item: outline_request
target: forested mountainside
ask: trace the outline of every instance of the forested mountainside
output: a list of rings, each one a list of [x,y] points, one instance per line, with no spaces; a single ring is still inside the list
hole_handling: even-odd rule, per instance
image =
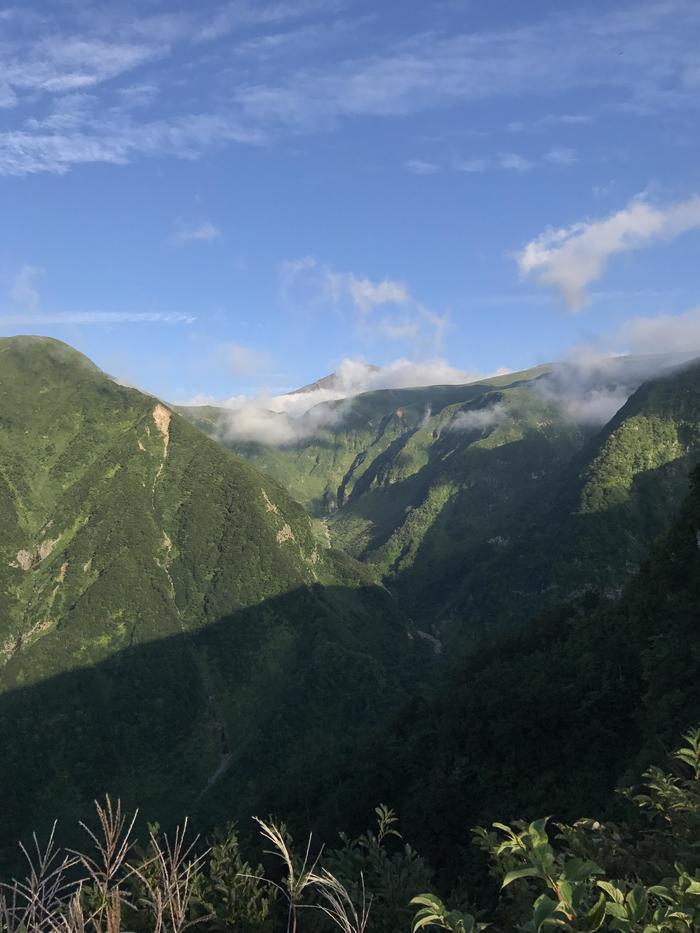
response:
[[[614,788],[633,783],[650,763],[666,761],[680,733],[700,723],[700,641],[697,637],[700,601],[700,468],[695,468],[685,502],[670,531],[659,540],[616,604],[602,608],[589,593],[532,618],[515,632],[486,639],[467,656],[436,660],[430,685],[424,685],[358,750],[325,771],[313,794],[325,833],[340,825],[358,830],[375,802],[383,799],[400,813],[406,834],[438,869],[444,891],[459,879],[473,890],[487,884],[483,863],[471,846],[469,829],[477,822],[531,820],[548,814],[569,821],[580,817],[617,818],[628,812]],[[290,788],[284,811],[294,825],[302,825],[303,800]]]
[[[204,830],[237,818],[249,836],[250,816],[274,812],[302,837],[310,828],[331,841],[339,828],[358,832],[381,800],[400,812],[404,830],[438,870],[441,892],[466,873],[476,886],[489,884],[469,845],[469,827],[495,819],[618,814],[614,788],[667,752],[700,717],[696,628],[700,597],[700,477],[694,467],[700,442],[700,365],[690,364],[641,385],[603,430],[581,430],[542,382],[547,372],[487,385],[369,394],[353,403],[337,426],[340,447],[351,443],[353,419],[382,421],[393,435],[326,517],[333,538],[363,559],[329,547],[316,522],[277,482],[211,439],[161,401],[119,385],[62,343],[34,338],[0,340],[0,468],[1,548],[0,787],[0,860],[10,864],[16,840],[59,820],[67,828],[105,791],[168,828],[187,814]],[[257,452],[279,464],[300,462],[302,445]],[[399,557],[382,564],[394,541],[402,541]]]
[[[0,340],[0,662],[0,708],[2,847],[59,816],[72,816],[105,789],[144,806],[152,817],[165,820],[212,805],[219,781],[234,781],[241,801],[260,807],[259,791],[274,789],[275,773],[260,779],[272,758],[279,773],[303,782],[308,771],[393,704],[401,690],[400,668],[412,646],[407,625],[387,593],[368,583],[365,572],[350,559],[318,545],[304,510],[275,482],[207,438],[158,400],[115,383],[79,354],[53,339],[14,338]],[[352,724],[346,735],[335,727],[346,720]]]
[[[588,378],[594,392],[629,386],[630,400],[603,430],[574,420],[561,386],[573,377],[551,367],[470,385],[369,393],[331,406],[339,412],[334,424],[305,439],[279,446],[230,442],[237,451],[269,475],[286,478],[287,486],[314,514],[323,518],[332,540],[358,558],[392,591],[419,626],[442,641],[473,639],[487,630],[522,622],[545,604],[556,604],[590,588],[614,598],[656,538],[667,527],[684,494],[687,472],[698,457],[700,436],[700,365],[670,360],[616,361]],[[226,414],[214,409],[183,411],[212,435],[226,439]],[[645,367],[666,373],[642,384]]]

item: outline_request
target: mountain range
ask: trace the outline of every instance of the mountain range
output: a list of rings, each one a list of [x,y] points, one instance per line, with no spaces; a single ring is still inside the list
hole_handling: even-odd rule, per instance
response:
[[[700,715],[692,634],[698,606],[698,481],[695,467],[700,460],[700,364],[689,358],[620,358],[584,368],[551,364],[470,384],[379,390],[314,406],[298,437],[274,444],[235,437],[227,409],[178,407],[117,383],[75,350],[46,337],[0,339],[0,742],[1,858],[10,861],[15,841],[59,818],[68,827],[100,793],[110,792],[167,827],[188,812],[203,829],[255,813],[284,812],[298,829],[365,825],[367,812],[382,799],[408,812],[415,838],[444,866],[467,822],[502,816],[607,806],[621,775],[649,760]]]

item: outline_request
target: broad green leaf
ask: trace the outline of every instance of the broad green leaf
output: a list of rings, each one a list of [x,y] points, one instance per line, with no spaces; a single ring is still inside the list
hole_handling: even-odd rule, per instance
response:
[[[624,905],[616,903],[607,902],[606,909],[606,914],[620,920],[628,920],[629,918],[628,912]]]
[[[630,920],[635,923],[639,923],[646,913],[648,905],[648,899],[646,891],[643,886],[637,885],[628,893],[625,899],[628,909]]]
[[[528,834],[533,845],[544,844],[548,843],[548,836],[546,832],[546,825],[550,817],[545,817],[530,823],[528,830]]]
[[[615,903],[620,904],[624,903],[624,895],[622,891],[609,881],[597,881],[597,886],[612,898]]]
[[[589,911],[581,917],[577,924],[582,933],[593,933],[601,927],[605,919],[607,902],[605,896],[601,893],[599,899]]]
[[[409,903],[412,906],[420,906],[429,907],[441,913],[445,911],[444,903],[437,897],[429,893],[425,893],[412,898]]]
[[[539,933],[544,923],[552,918],[557,909],[558,904],[547,895],[543,894],[535,901],[533,909],[533,924],[535,933]]]
[[[603,869],[594,862],[578,858],[572,858],[566,862],[562,874],[566,881],[574,883],[588,879],[591,875],[598,874],[604,874]]]
[[[514,881],[522,878],[533,877],[542,878],[542,874],[538,869],[528,866],[523,868],[512,870],[506,874],[501,885],[502,889],[506,887]]]

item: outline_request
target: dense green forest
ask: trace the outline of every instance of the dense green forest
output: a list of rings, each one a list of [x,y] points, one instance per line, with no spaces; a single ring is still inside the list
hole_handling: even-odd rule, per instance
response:
[[[54,341],[24,338],[0,341],[0,385],[5,403],[0,441],[0,740],[3,752],[0,774],[0,851],[13,848],[18,837],[59,817],[73,819],[99,794],[110,791],[167,824],[194,810],[217,819],[229,813],[230,785],[243,808],[259,807],[265,793],[274,795],[280,771],[303,787],[306,770],[320,768],[360,732],[403,701],[413,656],[411,626],[387,592],[371,583],[358,563],[317,543],[307,514],[280,487],[207,438],[157,400],[118,385],[74,351]]]
[[[314,417],[321,424],[339,409],[343,416],[306,438],[280,446],[228,441],[234,450],[268,475],[280,479],[323,525],[331,541],[361,560],[377,581],[388,587],[421,630],[457,649],[487,631],[520,625],[546,606],[555,606],[590,588],[615,598],[659,535],[667,529],[687,490],[687,475],[700,454],[700,372],[697,364],[680,366],[671,359],[621,359],[588,376],[585,392],[629,391],[630,398],[614,418],[604,426],[574,420],[566,407],[567,392],[583,378],[562,368],[544,367],[469,385],[369,392],[348,402],[325,403]],[[214,437],[228,442],[226,412],[181,410]],[[645,382],[651,370],[663,375]]]
[[[123,834],[122,814],[141,807],[131,832],[142,845],[110,850],[120,863],[111,874],[88,856],[67,855],[61,885],[34,875],[57,926],[21,915],[22,891],[9,889],[7,929],[181,929],[194,920],[218,930],[332,929],[389,931],[436,926],[463,932],[489,922],[490,929],[655,930],[696,929],[699,747],[693,729],[700,720],[697,623],[700,611],[700,365],[677,367],[639,386],[603,429],[577,427],[542,385],[549,369],[488,383],[361,396],[332,436],[286,448],[232,452],[200,430],[203,412],[182,416],[163,402],[116,383],[69,347],[40,337],[0,340],[0,521],[0,859],[7,878],[22,870],[18,840],[29,846],[36,829],[41,851],[55,818],[56,866],[81,839],[92,800],[121,800],[98,811],[104,833]],[[313,502],[300,494],[306,460],[323,446],[329,460],[313,476]],[[172,833],[187,815],[194,848]],[[284,463],[298,503],[274,476]],[[643,775],[646,789],[619,795]],[[679,759],[671,755],[683,733],[687,736]],[[377,827],[365,828],[380,800]]]

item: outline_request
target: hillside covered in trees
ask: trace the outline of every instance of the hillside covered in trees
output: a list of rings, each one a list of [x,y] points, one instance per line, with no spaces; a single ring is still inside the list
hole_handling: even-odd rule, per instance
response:
[[[504,416],[461,433],[433,427],[425,437],[423,466],[390,482],[375,463],[375,479],[348,497],[349,507],[396,495],[421,514],[429,484],[459,480],[404,564],[382,572],[371,551],[339,548],[343,533],[330,534],[274,480],[202,433],[163,402],[119,385],[67,346],[38,338],[0,341],[3,408],[0,441],[2,656],[0,701],[2,861],[8,873],[19,869],[17,840],[45,839],[57,817],[56,845],[77,845],[77,821],[107,793],[127,810],[142,809],[132,832],[147,840],[146,819],[160,824],[126,886],[146,912],[127,921],[151,930],[157,873],[171,856],[160,838],[188,815],[192,831],[204,833],[191,855],[215,845],[188,881],[187,920],[210,916],[211,929],[283,929],[290,916],[286,892],[301,880],[307,834],[314,833],[307,860],[318,876],[306,892],[317,906],[351,902],[361,918],[362,881],[373,898],[367,930],[408,929],[416,909],[419,923],[467,931],[472,921],[505,930],[530,922],[535,899],[541,921],[573,929],[694,929],[695,861],[685,842],[697,802],[696,738],[680,759],[696,769],[682,785],[654,770],[645,778],[659,824],[649,829],[615,788],[634,783],[655,761],[666,767],[680,736],[700,722],[696,626],[700,608],[700,475],[697,468],[700,370],[692,364],[642,384],[600,432],[572,427],[533,386],[467,388],[444,421],[499,405]],[[293,885],[263,849],[289,845],[297,839]],[[80,900],[61,900],[60,911],[87,910],[101,881],[92,873]],[[334,919],[321,911],[300,912],[305,927],[322,929]],[[513,828],[478,833],[474,848],[471,827],[504,821]],[[494,878],[521,871],[507,891],[500,899]],[[663,917],[664,904],[689,911],[690,920]],[[368,817],[381,802],[379,827],[363,835]],[[544,465],[541,476],[521,460],[528,450]],[[394,810],[413,851],[395,837]],[[493,541],[508,516],[511,539]],[[420,443],[420,422],[402,446]],[[430,592],[443,606],[430,621]],[[343,504],[328,524],[346,520]]]

